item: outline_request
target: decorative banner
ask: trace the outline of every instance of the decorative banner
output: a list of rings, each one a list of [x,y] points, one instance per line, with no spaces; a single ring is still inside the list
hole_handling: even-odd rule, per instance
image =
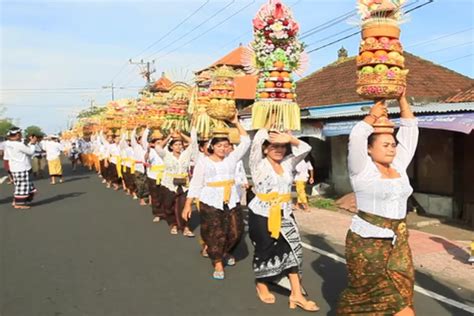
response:
[[[298,39],[299,25],[294,19],[291,10],[279,0],[270,0],[268,4],[262,6],[253,20],[254,34],[254,40],[250,45],[250,50],[245,65],[248,72],[259,75],[256,100],[252,108],[252,124],[254,129],[265,127],[270,119],[275,120],[273,128],[284,130],[300,130],[300,109],[296,102],[295,85],[293,78],[293,73],[301,75],[307,66],[307,56],[303,52],[304,46]]]

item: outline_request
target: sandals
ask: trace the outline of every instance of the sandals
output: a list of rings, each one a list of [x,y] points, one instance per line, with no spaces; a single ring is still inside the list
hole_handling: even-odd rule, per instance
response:
[[[223,280],[225,279],[225,275],[224,271],[214,271],[212,277],[215,280]]]
[[[270,293],[269,293],[270,295],[269,296],[264,298],[261,294],[259,289],[260,288],[256,287],[257,296],[260,300],[261,301],[266,304],[274,304],[276,301],[276,299],[274,295]]]
[[[314,301],[310,301],[310,300],[303,301],[295,300],[290,296],[289,301],[289,308],[291,309],[295,309],[298,307],[299,307],[305,311],[311,312],[315,312],[319,311],[320,308],[318,307]]]
[[[178,228],[175,226],[173,226],[170,230],[170,234],[173,235],[177,235],[178,233]]]
[[[230,266],[234,266],[236,265],[236,261],[234,257],[232,256],[228,256],[225,261],[225,265]]]
[[[26,210],[31,208],[31,206],[23,205],[13,205],[13,206],[15,209]]]
[[[183,236],[190,238],[194,238],[195,236],[195,234],[190,230],[188,229],[190,228],[185,228],[183,232]]]

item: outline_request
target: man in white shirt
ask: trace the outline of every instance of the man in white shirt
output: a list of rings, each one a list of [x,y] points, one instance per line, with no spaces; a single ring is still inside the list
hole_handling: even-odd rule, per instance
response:
[[[297,208],[301,210],[308,210],[308,201],[306,193],[306,183],[313,184],[314,182],[314,171],[312,166],[307,156],[307,158],[299,163],[296,167],[296,173],[295,180],[297,196]]]
[[[30,203],[33,199],[36,190],[31,179],[31,157],[34,153],[35,149],[34,147],[36,140],[32,139],[28,146],[22,142],[22,136],[21,129],[15,127],[9,130],[8,134],[9,140],[5,142],[5,154],[8,158],[10,171],[12,175],[15,188],[14,199],[12,205],[17,209],[30,209]]]
[[[62,166],[60,158],[61,153],[63,150],[63,145],[59,141],[59,137],[55,135],[50,135],[47,140],[43,142],[43,147],[46,152],[46,158],[48,162],[48,167],[52,185],[56,184],[56,178],[59,178],[59,182],[62,183],[63,181],[63,175]]]

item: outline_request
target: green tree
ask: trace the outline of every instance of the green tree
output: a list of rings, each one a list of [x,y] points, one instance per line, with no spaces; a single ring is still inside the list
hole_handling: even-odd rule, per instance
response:
[[[28,127],[27,127],[24,132],[24,136],[27,138],[31,135],[42,136],[46,135],[45,134],[40,127],[33,125]]]
[[[5,118],[1,119],[0,120],[0,137],[5,137],[7,133],[10,128],[14,127],[14,125],[11,119]]]

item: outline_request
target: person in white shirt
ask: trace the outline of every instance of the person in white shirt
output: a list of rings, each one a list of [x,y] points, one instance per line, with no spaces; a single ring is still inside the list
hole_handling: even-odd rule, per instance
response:
[[[291,293],[289,299],[290,309],[299,306],[305,310],[314,312],[320,309],[315,302],[308,300],[304,297],[301,281],[303,250],[299,233],[292,211],[291,189],[294,179],[294,171],[296,166],[312,150],[309,145],[289,134],[265,129],[261,129],[256,134],[254,138],[249,159],[249,165],[256,195],[249,204],[249,236],[255,248],[253,263],[253,269],[255,274],[257,294],[261,301],[267,304],[275,304],[275,296],[269,291],[268,283],[283,284],[287,279],[290,283]]]
[[[22,141],[22,136],[21,129],[15,127],[9,130],[8,135],[9,139],[5,143],[5,154],[8,158],[10,171],[12,175],[14,186],[15,186],[14,197],[12,205],[17,209],[30,209],[30,204],[37,190],[36,189],[31,178],[31,157],[35,151],[35,138],[29,145],[25,145]]]
[[[243,157],[249,148],[251,142],[246,130],[240,125],[237,114],[231,122],[237,127],[240,133],[240,143],[232,153],[228,154],[230,144],[228,132],[216,130],[213,133],[213,137],[210,141],[208,151],[210,155],[197,161],[191,181],[185,206],[183,212],[183,217],[186,221],[190,218],[193,199],[199,199],[199,210],[201,221],[201,235],[207,247],[207,253],[214,267],[213,278],[219,280],[224,280],[224,265],[235,266],[235,259],[232,255],[233,250],[240,240],[244,228],[242,211],[240,207],[240,198],[235,185],[235,172],[237,164]]]
[[[191,130],[191,138],[180,132],[176,132],[172,131],[155,149],[164,162],[165,166],[165,172],[161,181],[163,196],[162,206],[166,214],[165,218],[170,228],[170,234],[175,235],[181,230],[184,236],[193,238],[195,236],[189,228],[187,222],[181,216],[186,198],[188,188],[189,180],[190,162],[197,151],[197,137],[195,129]],[[183,151],[183,143],[186,139],[190,145]]]
[[[115,191],[119,190],[122,176],[120,150],[119,144],[121,139],[119,136],[113,133],[109,133],[105,139],[102,131],[100,135],[102,142],[105,147],[105,153],[106,159],[104,165],[107,169],[106,173],[107,177],[107,189],[112,187]]]
[[[301,210],[308,210],[308,201],[306,193],[306,183],[313,184],[314,182],[314,171],[308,156],[296,166],[295,170],[296,172],[295,181],[297,196],[297,208]]]
[[[144,142],[144,146],[148,146],[148,149],[145,155],[145,162],[147,170],[147,182],[150,195],[150,202],[152,210],[153,222],[156,223],[166,216],[162,207],[163,191],[161,186],[161,182],[165,170],[165,166],[162,158],[158,154],[155,149],[163,139],[163,136],[159,130],[155,130],[152,135],[150,143],[148,143],[146,139],[142,138],[142,142]]]
[[[63,184],[63,173],[61,161],[60,156],[63,150],[63,146],[59,141],[59,137],[56,135],[50,135],[47,140],[42,141],[42,146],[46,153],[46,159],[48,162],[48,167],[52,185],[56,185],[56,178],[59,178],[59,182]]]
[[[128,133],[124,132],[119,144],[121,154],[122,174],[124,189],[126,195],[130,195],[135,199],[137,199],[136,194],[136,189],[134,176],[135,170],[135,165],[134,152],[131,146],[131,141],[129,137],[127,139]]]
[[[382,101],[376,102],[365,119],[355,125],[349,137],[349,150],[348,161],[351,184],[355,193],[359,212],[354,216],[346,238],[346,256],[348,271],[348,287],[342,292],[336,311],[338,315],[368,314],[373,315],[415,315],[413,309],[414,281],[414,270],[411,252],[408,242],[408,230],[406,224],[407,200],[413,191],[406,170],[415,154],[419,134],[417,122],[404,95],[399,99],[401,114],[400,127],[396,136],[374,129],[373,125],[379,118],[387,116],[387,109]]]
[[[149,133],[149,129],[145,128],[141,136],[138,138],[136,134],[137,132],[135,128],[132,132],[131,139],[131,146],[133,150],[134,156],[133,164],[135,164],[135,170],[134,177],[136,189],[136,194],[139,200],[140,206],[146,206],[147,202],[144,200],[149,197],[149,192],[147,184],[147,180],[146,169],[144,163],[146,151],[148,150],[148,144],[147,140]]]
[[[7,134],[5,141],[1,142],[0,145],[0,150],[2,154],[3,166],[4,169],[7,173],[6,179],[5,176],[0,182],[1,183],[8,179],[7,184],[12,184],[13,182],[12,174],[11,174],[9,166],[8,157],[5,147],[7,140],[9,140],[10,136]]]

